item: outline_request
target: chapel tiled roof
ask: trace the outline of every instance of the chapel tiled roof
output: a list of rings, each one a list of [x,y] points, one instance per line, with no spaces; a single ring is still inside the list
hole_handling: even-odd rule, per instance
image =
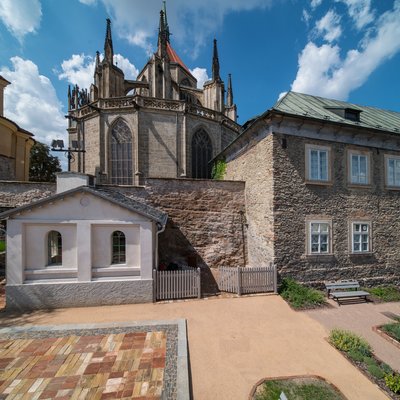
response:
[[[167,53],[170,60],[170,61],[178,64],[184,69],[191,75],[192,75],[190,71],[186,65],[183,62],[176,52],[172,47],[168,41],[167,43]]]
[[[343,101],[330,99],[294,92],[289,92],[275,104],[270,111],[275,111],[288,115],[297,116],[343,124],[376,130],[396,133],[400,134],[400,113],[367,106],[362,106]],[[348,109],[360,111],[359,121],[353,121],[340,116],[333,112],[332,109]]]

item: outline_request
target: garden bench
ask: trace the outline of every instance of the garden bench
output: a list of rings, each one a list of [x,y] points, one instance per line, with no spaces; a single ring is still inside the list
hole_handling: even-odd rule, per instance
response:
[[[331,297],[333,300],[337,301],[340,306],[342,301],[343,302],[347,300],[359,300],[363,299],[367,303],[367,297],[369,293],[365,291],[359,290],[360,288],[358,281],[352,280],[347,281],[327,282],[326,281],[325,285],[327,292],[327,298]]]

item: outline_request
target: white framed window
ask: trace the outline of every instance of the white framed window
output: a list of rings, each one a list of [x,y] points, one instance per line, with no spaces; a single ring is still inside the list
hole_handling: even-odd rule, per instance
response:
[[[371,252],[371,223],[366,221],[351,222],[351,241],[352,253],[367,253]]]
[[[307,240],[308,244],[308,254],[314,255],[323,254],[331,254],[331,221],[308,221],[308,236]]]
[[[370,183],[370,157],[369,153],[354,151],[349,151],[349,183],[356,184],[365,185]]]
[[[400,188],[400,156],[385,155],[385,159],[386,183],[387,186],[396,188]]]
[[[330,149],[329,147],[313,145],[306,145],[306,174],[307,180],[311,181],[320,182],[330,182]]]

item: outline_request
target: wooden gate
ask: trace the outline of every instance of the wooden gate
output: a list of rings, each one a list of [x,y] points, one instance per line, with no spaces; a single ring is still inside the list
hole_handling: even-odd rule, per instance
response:
[[[236,293],[239,295],[252,293],[273,292],[277,292],[277,278],[276,267],[272,265],[265,267],[218,267],[219,274],[218,285],[221,291]]]
[[[198,297],[196,298],[201,298],[201,277],[200,268],[194,268],[186,267],[182,270],[172,271],[161,271],[153,270],[154,298],[156,300],[161,300],[180,299]]]

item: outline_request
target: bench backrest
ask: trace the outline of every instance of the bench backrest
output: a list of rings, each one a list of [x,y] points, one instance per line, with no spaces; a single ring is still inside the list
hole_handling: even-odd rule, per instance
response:
[[[334,289],[357,289],[361,287],[357,281],[348,281],[346,282],[329,282],[325,283],[326,290],[327,289],[331,290]]]

